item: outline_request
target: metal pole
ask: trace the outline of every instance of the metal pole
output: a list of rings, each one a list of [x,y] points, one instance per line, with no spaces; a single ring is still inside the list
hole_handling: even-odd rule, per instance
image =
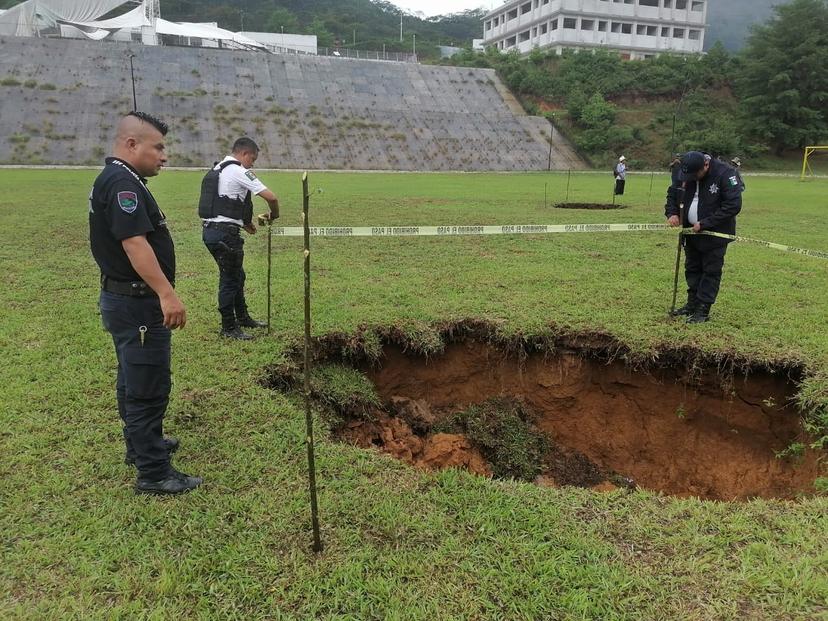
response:
[[[304,261],[304,394],[307,436],[307,446],[313,539],[313,552],[320,553],[323,549],[320,533],[317,497],[314,446],[310,382],[311,362],[311,313],[310,296],[311,292],[310,271],[310,249],[309,204],[310,195],[308,187],[308,176],[306,171],[302,176],[303,196]]]
[[[267,246],[267,333],[271,334],[271,320],[272,282],[272,218],[269,218],[267,224],[268,239]]]
[[[683,232],[681,229],[683,226],[684,194],[684,190],[687,184],[683,184],[681,189],[682,195],[679,205],[679,225],[680,229],[678,237],[678,243],[674,277],[674,287],[670,313],[671,317],[676,309],[677,293],[680,264],[683,236]]]
[[[138,110],[137,104],[137,100],[135,82],[133,59],[135,55],[131,53],[129,56],[130,63],[131,77],[133,97],[133,110],[136,111]]]
[[[655,171],[651,172],[651,180],[648,197],[648,207],[651,206],[651,200],[653,187],[654,179],[654,172]]]
[[[570,201],[569,200],[569,195],[571,176],[571,169],[569,169],[568,172],[567,184],[566,195],[566,202]]]
[[[550,132],[549,143],[548,166],[548,171],[551,171],[552,156],[553,148],[554,126],[550,121]]]

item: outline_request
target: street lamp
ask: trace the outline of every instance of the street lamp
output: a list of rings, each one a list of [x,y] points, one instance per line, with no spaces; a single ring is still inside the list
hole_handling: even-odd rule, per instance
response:
[[[133,110],[137,112],[137,102],[135,81],[133,60],[136,54],[130,53],[129,56],[130,67],[132,87],[133,97]]]

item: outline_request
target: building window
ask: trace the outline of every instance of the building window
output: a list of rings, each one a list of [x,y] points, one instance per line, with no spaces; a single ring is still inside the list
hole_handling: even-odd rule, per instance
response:
[[[587,31],[591,31],[594,30],[594,20],[588,20],[582,19],[581,22],[581,30]]]
[[[491,21],[487,21],[486,23],[485,21],[485,30],[488,31],[491,29]]]
[[[557,30],[558,28],[558,19],[554,19],[551,23],[551,30]]]
[[[671,8],[672,6],[672,0],[664,0],[664,8]]]
[[[704,2],[698,1],[693,1],[691,4],[691,11],[700,12],[704,11]]]
[[[700,31],[691,29],[688,33],[688,38],[692,40],[700,40]]]
[[[687,0],[676,0],[675,3],[675,8],[678,10],[686,10],[687,8]]]
[[[598,31],[605,32],[606,32],[607,28],[607,22],[605,21],[599,21],[598,24]]]
[[[655,26],[647,26],[647,33],[646,31],[647,36],[657,36],[657,27]]]
[[[548,24],[545,23],[541,25],[540,30],[541,35],[547,34],[548,30]]]
[[[507,39],[506,40],[506,46],[508,47],[512,47],[516,45],[516,36],[515,38],[514,36]]]
[[[646,32],[646,25],[642,25],[640,24],[636,26],[636,34],[639,35],[644,35]]]
[[[670,35],[670,31],[669,27],[662,27],[661,32],[661,36],[664,37],[669,37]]]
[[[517,18],[518,11],[517,9],[513,9],[507,13],[507,20],[511,20]]]
[[[680,28],[674,28],[673,31],[673,38],[682,39],[684,38],[684,29]]]
[[[495,17],[493,21],[493,26],[498,26],[499,17]]]
[[[521,6],[521,15],[531,12],[532,6],[531,2],[527,2],[527,3]]]
[[[639,5],[641,6],[656,7],[656,9],[659,5],[659,0],[639,0]]]
[[[563,28],[566,29],[576,29],[576,25],[577,21],[575,18],[564,18],[563,23]]]
[[[528,30],[521,33],[520,33],[519,37],[519,41],[522,42],[528,41],[530,38],[530,31]]]
[[[542,4],[545,5],[549,3],[549,0],[543,0]]]

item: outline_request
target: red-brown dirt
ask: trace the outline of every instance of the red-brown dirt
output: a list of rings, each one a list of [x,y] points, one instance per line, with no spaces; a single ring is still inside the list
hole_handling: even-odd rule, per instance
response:
[[[776,458],[776,453],[798,441],[807,443],[797,410],[790,403],[796,387],[787,378],[766,372],[734,377],[726,390],[714,369],[691,377],[668,370],[636,371],[619,361],[607,363],[570,352],[552,356],[530,356],[522,363],[478,342],[448,345],[443,356],[429,359],[405,354],[397,347],[386,347],[382,366],[365,368],[384,401],[409,409],[409,421],[380,412],[373,413],[375,422],[353,421],[341,436],[355,444],[380,446],[408,462],[427,467],[461,466],[484,475],[490,472],[483,459],[463,436],[418,436],[411,428],[418,425],[424,430],[438,418],[498,396],[511,396],[527,404],[538,416],[536,424],[550,439],[590,467],[594,464],[603,471],[622,474],[640,487],[680,496],[696,496],[709,499],[786,498],[813,491],[812,483],[820,474],[817,453],[808,451],[797,461]],[[554,478],[540,476],[539,484],[556,484]],[[604,482],[599,487],[612,488]]]

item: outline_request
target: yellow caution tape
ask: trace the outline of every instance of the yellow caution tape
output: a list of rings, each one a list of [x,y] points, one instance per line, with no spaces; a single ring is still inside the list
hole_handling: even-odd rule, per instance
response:
[[[567,224],[545,225],[461,225],[439,226],[372,226],[354,227],[342,226],[310,227],[310,235],[316,237],[409,237],[432,236],[445,237],[462,236],[499,235],[537,235],[550,234],[666,231],[674,228],[667,224]],[[828,259],[828,252],[805,249],[781,244],[709,231],[702,231],[695,233],[690,229],[681,229],[680,234],[690,235],[701,234],[746,243],[817,258]],[[274,227],[270,230],[272,235],[282,237],[302,237],[304,233],[302,227]]]
[[[828,259],[828,252],[817,251],[760,240],[733,235],[710,231],[703,231],[695,232],[691,229],[683,229],[681,234],[690,235],[703,235],[756,245],[781,251],[799,254],[817,258]]]

